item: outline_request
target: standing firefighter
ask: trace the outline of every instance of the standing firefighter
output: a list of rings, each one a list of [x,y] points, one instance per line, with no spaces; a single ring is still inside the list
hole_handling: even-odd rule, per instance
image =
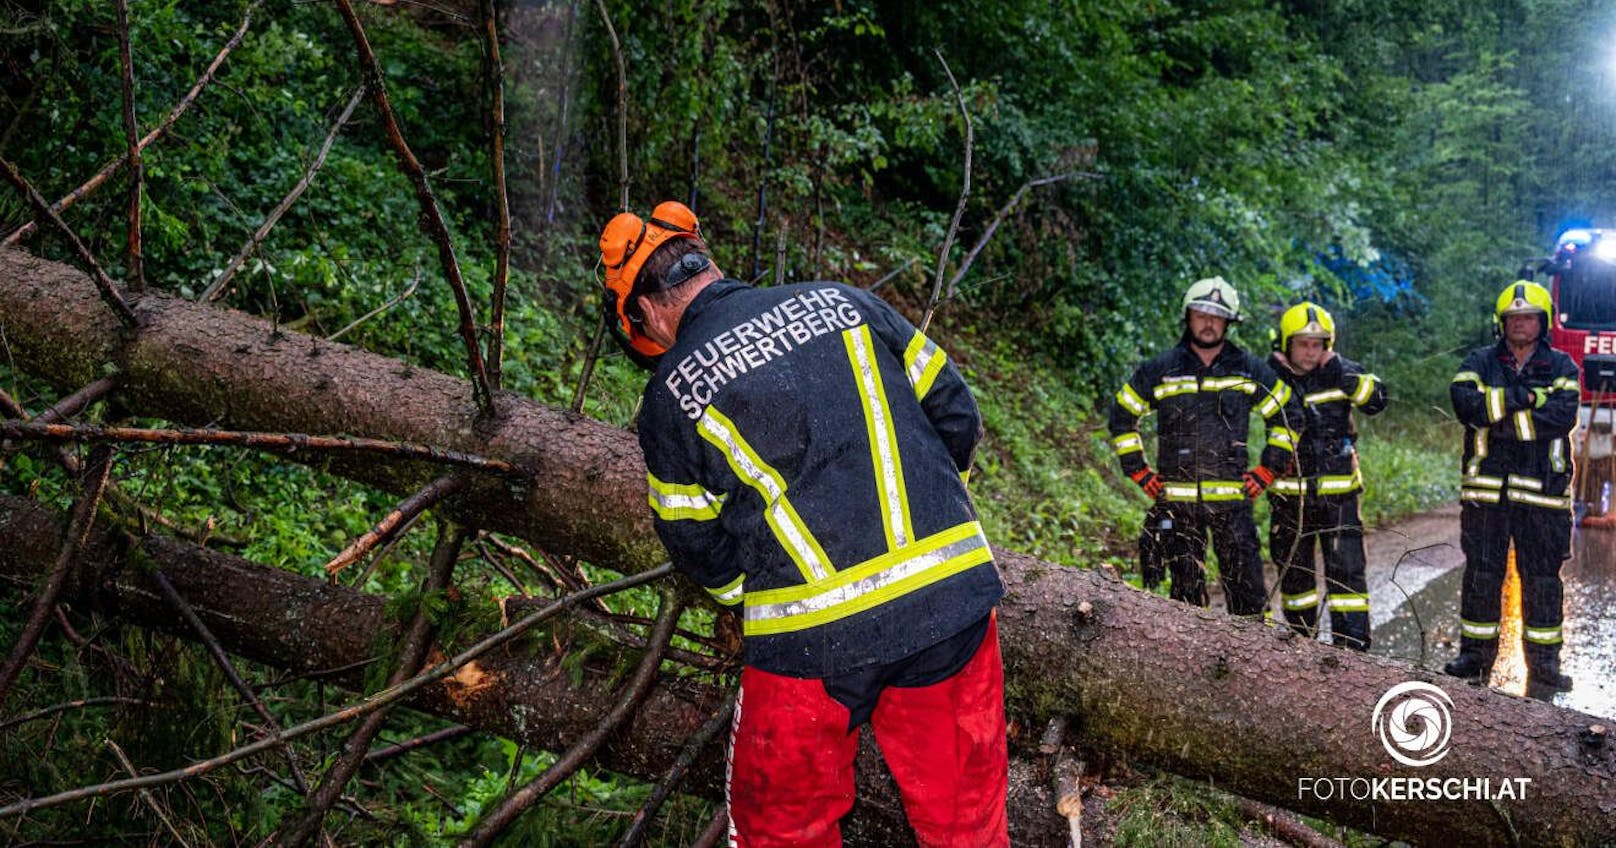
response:
[[[1260,616],[1266,603],[1262,563],[1251,503],[1291,462],[1300,410],[1288,389],[1262,360],[1225,339],[1229,325],[1240,320],[1238,292],[1220,276],[1194,282],[1183,297],[1184,334],[1176,346],[1141,365],[1117,394],[1108,419],[1112,441],[1124,472],[1156,502],[1147,513],[1140,548],[1141,569],[1148,589],[1158,584],[1164,571],[1172,573],[1171,597],[1203,607],[1209,603],[1204,566],[1208,533],[1218,559],[1228,612],[1237,615]],[[1254,410],[1266,420],[1268,438],[1259,463],[1247,471],[1249,418]],[[1139,428],[1140,417],[1157,411],[1157,472],[1148,465]]]
[[[1561,563],[1569,556],[1572,505],[1569,490],[1573,471],[1568,441],[1577,419],[1580,392],[1578,368],[1570,357],[1547,344],[1552,299],[1545,288],[1527,281],[1516,281],[1502,291],[1495,304],[1495,329],[1500,341],[1469,353],[1450,386],[1452,405],[1465,430],[1461,487],[1461,544],[1465,560],[1460,606],[1461,653],[1443,669],[1452,676],[1486,679],[1497,656],[1502,588],[1511,542],[1522,584],[1524,654],[1528,673],[1528,692],[1541,698],[1572,683],[1560,670],[1562,607]]]
[[[1280,588],[1285,619],[1296,632],[1309,636],[1317,634],[1319,599],[1314,561],[1315,545],[1322,554],[1333,643],[1364,651],[1370,646],[1369,599],[1365,570],[1366,560],[1358,496],[1363,486],[1355,445],[1354,409],[1373,416],[1387,407],[1387,391],[1381,380],[1334,351],[1335,323],[1328,310],[1307,301],[1287,310],[1281,318],[1275,351],[1270,358],[1271,366],[1302,403],[1303,417],[1293,474],[1277,480],[1269,490],[1270,520],[1269,551],[1280,573]]]
[[[1007,846],[1007,757],[1000,657],[993,610],[1004,591],[964,484],[982,428],[970,390],[943,351],[879,299],[857,288],[814,282],[759,290],[721,276],[686,206],[665,201],[646,222],[629,212],[614,217],[601,236],[602,259],[626,344],[656,368],[644,392],[639,432],[648,470],[655,527],[677,567],[741,615],[746,658],[733,724],[728,788],[732,846],[839,846],[839,820],[853,805],[857,727],[870,721],[922,846]]]

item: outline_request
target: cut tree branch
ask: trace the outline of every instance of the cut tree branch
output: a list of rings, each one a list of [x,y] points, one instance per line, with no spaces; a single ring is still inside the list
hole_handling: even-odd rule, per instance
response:
[[[492,306],[487,354],[489,382],[492,390],[498,390],[502,383],[503,343],[505,328],[505,305],[510,263],[511,239],[511,223],[505,164],[505,146],[506,124],[503,81],[504,69],[500,49],[500,41],[495,0],[483,0],[485,35],[489,52],[489,83],[491,98],[491,147],[492,175],[495,192],[496,232],[494,242],[496,257],[492,288]]]
[[[97,287],[101,298],[112,310],[124,326],[130,328],[138,326],[139,320],[128,304],[119,293],[116,286],[83,242],[69,226],[52,210],[34,186],[21,175],[10,161],[0,157],[0,174],[22,194],[37,216],[50,222],[70,245],[75,253],[88,270]]]
[[[941,302],[945,290],[944,278],[949,255],[962,217],[968,202],[971,184],[974,141],[974,126],[960,88],[950,67],[940,50],[934,49],[934,53],[942,65],[951,85],[964,125],[963,175],[960,196],[940,250],[931,293],[918,328],[922,333],[926,332],[937,308]]]
[[[132,292],[139,292],[145,288],[142,241],[142,198],[144,174],[135,104],[133,65],[130,44],[130,29],[127,0],[116,0],[123,114],[130,174],[127,229],[128,287]]]
[[[471,480],[464,474],[454,474],[438,478],[407,498],[385,516],[371,529],[358,538],[323,567],[329,578],[333,579],[343,570],[381,544],[388,542],[428,509],[453,494],[465,488]]]

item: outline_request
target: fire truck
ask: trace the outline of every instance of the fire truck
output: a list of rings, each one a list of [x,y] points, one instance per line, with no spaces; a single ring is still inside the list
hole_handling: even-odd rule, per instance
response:
[[[1555,308],[1551,320],[1550,346],[1569,354],[1581,369],[1582,388],[1579,424],[1573,443],[1578,472],[1574,490],[1578,517],[1585,525],[1616,524],[1616,512],[1612,512],[1613,444],[1613,422],[1616,418],[1616,230],[1577,228],[1560,234],[1551,257],[1531,261],[1522,267],[1521,277],[1542,283],[1550,290]]]

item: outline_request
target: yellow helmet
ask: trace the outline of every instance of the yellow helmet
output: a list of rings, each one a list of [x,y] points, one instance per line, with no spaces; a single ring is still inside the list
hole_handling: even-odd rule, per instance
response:
[[[1282,315],[1279,326],[1278,350],[1288,353],[1290,340],[1295,337],[1311,337],[1322,338],[1326,349],[1332,349],[1335,338],[1335,323],[1330,313],[1321,306],[1305,301],[1290,308]]]
[[[1506,315],[1536,313],[1543,317],[1543,329],[1546,334],[1549,324],[1549,316],[1553,309],[1552,297],[1546,288],[1536,283],[1526,280],[1518,280],[1505,287],[1496,300],[1495,309],[1495,329],[1502,334],[1504,319]]]

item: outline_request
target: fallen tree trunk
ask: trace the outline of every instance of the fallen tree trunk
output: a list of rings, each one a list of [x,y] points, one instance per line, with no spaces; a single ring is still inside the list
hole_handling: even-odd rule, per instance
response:
[[[1104,578],[1001,550],[998,560],[1011,591],[1000,611],[1011,711],[1033,723],[1053,714],[1075,714],[1088,741],[1189,776],[1204,777],[1241,794],[1397,838],[1429,844],[1598,844],[1616,838],[1616,761],[1593,717],[1438,679],[1452,702],[1450,747],[1441,761],[1422,769],[1396,763],[1370,727],[1376,703],[1392,686],[1429,676],[1402,662],[1367,657],[1284,636],[1281,631],[1178,605]],[[150,293],[133,302],[144,327],[126,338],[83,274],[24,254],[0,251],[0,326],[18,364],[67,388],[88,383],[111,361],[125,374],[124,404],[143,415],[244,429],[337,433],[424,443],[521,462],[536,475],[524,490],[489,482],[450,502],[449,512],[469,524],[503,531],[619,569],[635,570],[659,559],[643,500],[643,465],[629,433],[508,396],[500,398],[498,420],[478,421],[468,384],[357,350],[275,330],[263,321]],[[1351,800],[1356,791],[1440,793],[1466,779],[1529,779],[1525,800]],[[330,469],[393,491],[411,491],[440,473],[420,463],[344,458]]]

